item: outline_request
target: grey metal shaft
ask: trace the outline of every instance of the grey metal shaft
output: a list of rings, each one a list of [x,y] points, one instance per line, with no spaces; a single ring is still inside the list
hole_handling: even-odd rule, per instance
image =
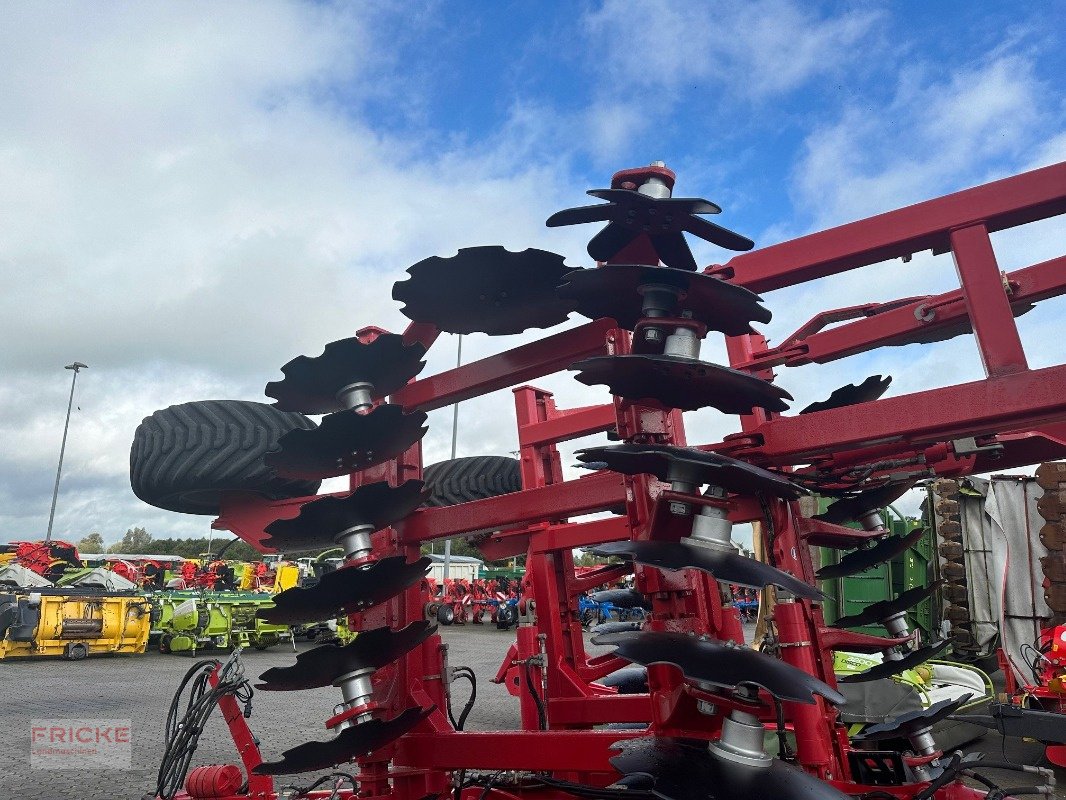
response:
[[[46,543],[50,542],[52,533],[59,488],[71,413],[77,375],[81,368],[87,368],[87,365],[77,362],[64,368],[74,370],[66,415],[58,464],[45,540]]]
[[[458,419],[459,404],[457,401],[453,406],[453,420],[451,444],[451,459],[455,460],[457,451],[457,441]],[[444,557],[442,575],[442,582],[449,579],[451,556],[451,538],[445,540],[444,547]],[[462,346],[462,334],[458,334],[458,338],[456,367],[461,366]]]

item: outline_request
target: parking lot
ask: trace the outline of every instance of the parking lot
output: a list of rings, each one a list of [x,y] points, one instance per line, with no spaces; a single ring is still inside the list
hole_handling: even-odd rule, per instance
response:
[[[26,800],[137,800],[154,789],[156,772],[163,750],[163,727],[173,692],[195,659],[149,652],[143,656],[90,659],[76,664],[62,660],[15,660],[0,662],[0,680],[4,689],[0,706],[0,798]],[[31,719],[128,719],[132,724],[132,767],[128,770],[71,770],[31,769],[29,759]],[[452,666],[470,665],[478,675],[477,702],[467,724],[468,729],[503,729],[519,727],[518,704],[503,687],[490,683],[515,633],[498,631],[492,625],[442,628]],[[278,759],[284,750],[312,739],[327,740],[333,735],[323,727],[339,697],[334,688],[294,692],[259,692],[254,696],[251,723],[267,760]],[[192,764],[231,763],[236,761],[230,737],[219,715],[213,715],[204,732]],[[1017,763],[1037,763],[1042,757],[1042,748],[1033,742],[1005,741],[992,733],[974,747],[1001,761],[1004,755]],[[253,678],[269,667],[293,663],[291,647],[282,644],[266,652],[245,651],[243,655],[248,675]],[[1004,785],[1027,783],[1026,776],[989,772]],[[278,778],[278,785],[310,783],[308,775]],[[465,682],[455,683],[455,696],[459,706],[466,698]],[[300,651],[312,645],[299,643]]]

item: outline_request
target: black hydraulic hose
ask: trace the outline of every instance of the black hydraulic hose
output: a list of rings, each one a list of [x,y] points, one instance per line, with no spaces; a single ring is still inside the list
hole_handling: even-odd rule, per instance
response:
[[[528,689],[533,699],[538,711],[538,721],[540,730],[548,730],[546,709],[534,684],[531,673],[531,663],[528,658],[524,663],[524,675]]]

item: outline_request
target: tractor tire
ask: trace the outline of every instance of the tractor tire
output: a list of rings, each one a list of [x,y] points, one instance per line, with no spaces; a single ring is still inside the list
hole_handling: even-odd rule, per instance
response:
[[[427,466],[423,472],[423,479],[431,493],[427,505],[436,507],[453,505],[519,491],[522,487],[518,459],[501,456],[474,456],[440,462]]]
[[[275,500],[314,495],[321,482],[280,478],[262,459],[267,453],[277,448],[278,440],[289,431],[315,428],[315,423],[302,414],[282,412],[266,404],[244,401],[216,400],[192,402],[168,407],[145,418],[135,432],[130,457],[130,475],[133,492],[144,502],[164,509],[182,513],[216,515],[220,512],[220,494],[234,491],[253,492]]]
[[[446,626],[452,625],[455,621],[455,613],[453,607],[449,604],[441,604],[436,611],[436,618],[439,623]]]
[[[517,615],[514,609],[509,605],[500,605],[496,615],[496,625],[498,630],[508,630],[517,620]]]
[[[89,656],[89,648],[88,644],[81,642],[73,642],[66,645],[64,654],[66,659],[73,661],[78,661],[83,660]]]
[[[158,642],[158,649],[161,654],[169,654],[172,652],[171,647],[172,634],[165,632],[161,636]]]

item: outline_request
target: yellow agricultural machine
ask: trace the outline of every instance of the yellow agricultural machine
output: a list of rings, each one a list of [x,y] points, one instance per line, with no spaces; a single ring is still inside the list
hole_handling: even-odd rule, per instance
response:
[[[111,591],[89,587],[49,588],[40,587],[29,590],[15,590],[0,594],[0,659],[21,657],[62,656],[72,660],[81,660],[88,656],[109,653],[133,654],[145,652],[150,629],[151,603],[135,591]]]

